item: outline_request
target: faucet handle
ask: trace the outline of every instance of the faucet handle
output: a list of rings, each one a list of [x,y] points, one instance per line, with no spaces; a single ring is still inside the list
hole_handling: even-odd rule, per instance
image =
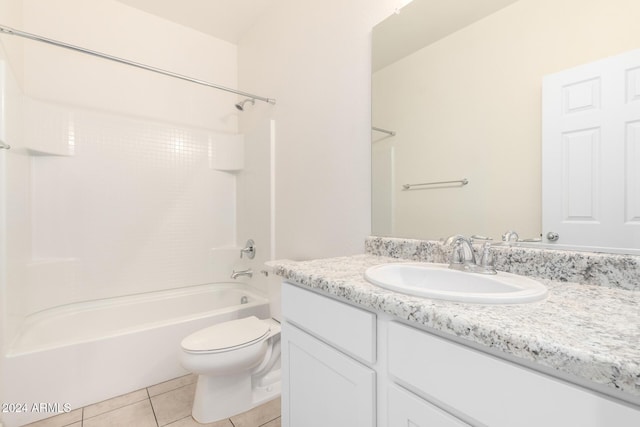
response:
[[[255,256],[256,249],[255,248],[255,243],[252,239],[248,239],[246,243],[244,248],[240,250],[240,258],[243,258],[243,256],[246,252],[248,259],[253,259]]]
[[[487,266],[491,266],[493,262],[493,255],[491,252],[491,243],[487,242],[483,244],[482,249],[482,253],[480,263],[480,265],[484,267]]]
[[[494,259],[493,255],[491,251],[491,245],[489,242],[485,242],[482,247],[482,253],[479,265],[478,263],[479,268],[478,273],[485,274],[497,274],[494,265]]]
[[[508,243],[512,242],[516,242],[519,240],[519,236],[517,232],[509,230],[502,235],[502,239],[503,241]]]

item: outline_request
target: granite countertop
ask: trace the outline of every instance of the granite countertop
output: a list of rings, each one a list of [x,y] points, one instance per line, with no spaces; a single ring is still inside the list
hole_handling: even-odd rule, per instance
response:
[[[539,279],[549,290],[549,298],[540,302],[516,305],[487,305],[449,302],[410,296],[376,287],[363,279],[363,272],[370,266],[391,262],[405,262],[409,260],[367,254],[298,262],[288,261],[274,261],[270,263],[276,274],[288,280],[371,310],[383,312],[402,320],[417,324],[479,344],[543,366],[578,379],[599,385],[598,389],[610,390],[614,394],[640,404],[640,292],[603,286]]]

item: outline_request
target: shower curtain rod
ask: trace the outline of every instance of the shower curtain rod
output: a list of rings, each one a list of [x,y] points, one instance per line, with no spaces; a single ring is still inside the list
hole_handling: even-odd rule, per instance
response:
[[[0,32],[6,34],[17,36],[45,43],[98,57],[131,66],[187,81],[212,88],[229,92],[239,95],[258,100],[271,104],[276,104],[276,99],[263,97],[226,87],[214,84],[206,81],[193,78],[180,74],[125,59],[111,55],[95,51],[52,39],[0,25]]]

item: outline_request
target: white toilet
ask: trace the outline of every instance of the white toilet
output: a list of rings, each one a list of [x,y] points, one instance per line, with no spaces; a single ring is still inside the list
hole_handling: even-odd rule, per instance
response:
[[[259,405],[279,396],[281,391],[280,370],[280,323],[273,319],[261,320],[254,316],[225,322],[200,330],[188,336],[181,341],[180,362],[184,368],[198,375],[196,390],[192,411],[193,418],[200,423],[209,423],[230,417]],[[279,301],[272,301],[272,316],[279,318],[279,310],[274,313],[273,306],[279,307]]]

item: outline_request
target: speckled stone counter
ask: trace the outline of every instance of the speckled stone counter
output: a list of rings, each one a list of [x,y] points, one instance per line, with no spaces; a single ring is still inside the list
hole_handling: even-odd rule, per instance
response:
[[[367,254],[299,262],[287,261],[275,261],[270,263],[274,273],[288,280],[368,309],[389,314],[399,319],[437,330],[510,355],[591,384],[596,388],[608,390],[640,405],[640,292],[625,289],[579,283],[539,279],[549,288],[549,296],[545,301],[519,305],[486,305],[457,303],[414,297],[378,288],[364,280],[363,274],[367,267],[383,263],[408,261],[400,258]]]
[[[640,291],[640,255],[630,255],[532,248],[522,247],[492,246],[492,250],[496,269],[515,274],[544,278],[552,280],[573,282]],[[369,254],[419,261],[445,263],[450,259],[450,249],[439,241],[378,237],[371,236],[365,240],[365,252]],[[478,243],[475,249],[480,249]]]

